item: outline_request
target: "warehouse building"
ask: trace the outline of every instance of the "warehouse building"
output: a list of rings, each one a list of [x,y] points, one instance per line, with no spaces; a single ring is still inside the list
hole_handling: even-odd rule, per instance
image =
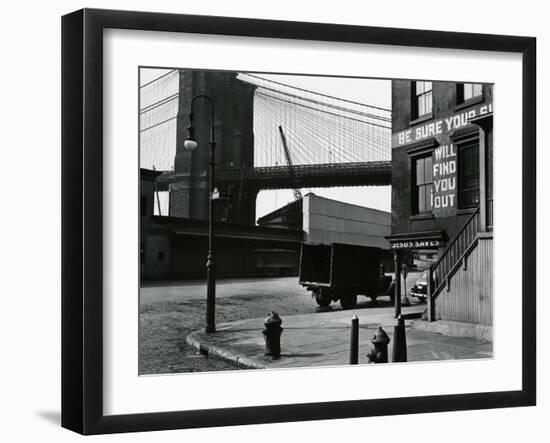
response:
[[[389,249],[389,241],[385,238],[390,232],[391,214],[387,212],[318,196],[313,193],[308,193],[302,199],[292,202],[281,208],[260,218],[257,223],[261,226],[274,226],[303,230],[303,241],[311,243],[342,243],[378,247],[382,249]]]
[[[335,242],[379,247],[388,250],[390,245],[385,238],[390,232],[390,213],[319,197],[311,193],[300,199],[292,202],[260,218],[256,226],[223,222],[216,222],[216,242],[217,276],[222,277],[297,275],[302,242],[323,243]],[[157,203],[155,180],[160,174],[156,171],[141,169],[141,237],[140,242],[141,280],[204,278],[208,241],[208,220],[154,215],[154,207]]]

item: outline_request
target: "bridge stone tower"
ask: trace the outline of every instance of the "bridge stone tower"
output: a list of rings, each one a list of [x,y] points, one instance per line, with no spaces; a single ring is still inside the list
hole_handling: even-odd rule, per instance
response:
[[[194,107],[194,118],[195,136],[199,147],[191,153],[184,150],[184,142],[188,135],[189,117],[191,101],[195,95],[202,94],[208,95],[215,104],[216,170],[227,168],[248,168],[253,166],[254,154],[253,121],[253,107],[255,86],[238,80],[234,72],[180,70],[179,77],[180,82],[179,107],[177,119],[176,152],[174,164],[175,180],[171,185],[170,216],[207,220],[209,191],[208,187],[209,133],[211,124],[210,105],[204,100],[196,100]],[[215,219],[246,224],[255,224],[255,202],[258,189],[247,189],[244,174],[239,186],[231,186],[228,190],[216,185],[222,193],[228,196],[228,201],[217,203]]]

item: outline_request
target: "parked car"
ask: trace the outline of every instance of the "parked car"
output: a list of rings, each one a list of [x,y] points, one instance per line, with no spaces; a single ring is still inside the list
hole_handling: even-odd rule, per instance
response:
[[[410,295],[424,300],[427,298],[428,271],[424,271],[419,278],[411,288],[409,292]]]

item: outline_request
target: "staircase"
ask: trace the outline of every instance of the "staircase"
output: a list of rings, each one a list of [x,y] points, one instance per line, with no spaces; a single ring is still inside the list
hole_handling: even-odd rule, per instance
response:
[[[486,232],[481,225],[480,210],[478,206],[466,221],[462,228],[445,249],[438,260],[428,269],[428,306],[424,318],[430,322],[441,320],[447,324],[460,325],[466,331],[476,337],[492,341],[493,311],[493,234],[491,230]]]
[[[453,276],[462,266],[465,271],[467,269],[468,257],[478,243],[478,234],[480,231],[480,208],[478,206],[455,237],[450,243],[437,261],[430,266],[429,274],[431,277],[428,281],[432,281],[432,302],[445,289],[450,290],[450,283]]]

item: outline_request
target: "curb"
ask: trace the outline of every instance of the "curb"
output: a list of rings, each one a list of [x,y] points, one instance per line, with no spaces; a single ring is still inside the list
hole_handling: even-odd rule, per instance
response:
[[[189,334],[186,338],[186,342],[198,350],[202,354],[208,355],[213,355],[225,361],[234,365],[238,368],[245,369],[266,369],[267,367],[249,358],[241,356],[225,349],[212,345],[206,343],[206,341],[201,340],[202,331],[196,331]]]
[[[485,326],[461,322],[440,320],[432,322],[428,322],[423,320],[413,320],[411,323],[411,328],[416,330],[433,333],[437,333],[453,337],[466,337],[493,342],[493,330],[492,326]]]

